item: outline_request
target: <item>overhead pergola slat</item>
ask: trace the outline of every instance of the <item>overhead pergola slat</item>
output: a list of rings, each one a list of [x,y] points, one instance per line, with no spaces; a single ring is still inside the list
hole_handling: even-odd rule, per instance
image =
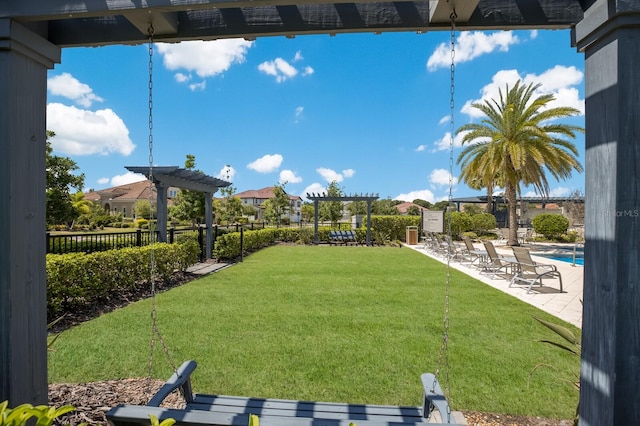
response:
[[[403,31],[424,32],[450,29],[450,1],[381,1],[355,2],[343,0],[321,3],[309,1],[271,0],[238,1],[220,0],[166,0],[162,1],[98,0],[73,1],[61,0],[5,0],[0,3],[0,18],[9,17],[24,24],[51,42],[61,47],[76,46],[92,46],[112,44],[139,44],[148,40],[149,23],[153,24],[155,41],[175,42],[187,40],[208,40],[241,37],[252,39],[261,36],[292,36],[310,34],[330,34],[364,32],[388,32]],[[523,1],[519,0],[467,0],[456,2],[456,25],[461,29],[518,29],[535,28],[564,29],[571,28],[583,18],[583,10],[592,0]]]

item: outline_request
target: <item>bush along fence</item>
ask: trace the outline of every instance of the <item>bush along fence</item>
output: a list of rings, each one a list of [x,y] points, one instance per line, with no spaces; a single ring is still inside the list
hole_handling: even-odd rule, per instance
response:
[[[156,243],[142,247],[133,247],[92,253],[48,254],[46,258],[47,288],[47,312],[49,320],[53,320],[62,314],[91,304],[122,290],[134,290],[143,287],[150,287],[150,259],[153,252],[156,280],[166,280],[176,271],[184,271],[189,266],[198,262],[200,250],[195,242],[188,241],[181,244]]]

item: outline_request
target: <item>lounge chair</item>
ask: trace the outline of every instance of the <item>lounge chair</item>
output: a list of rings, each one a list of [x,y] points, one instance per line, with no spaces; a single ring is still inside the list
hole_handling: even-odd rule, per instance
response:
[[[470,259],[471,266],[480,266],[487,257],[488,254],[486,250],[482,250],[476,249],[472,242],[470,238],[466,236],[462,236],[462,239],[465,244],[468,255]]]
[[[521,283],[528,286],[527,293],[530,293],[533,286],[537,284],[541,287],[543,286],[542,278],[557,278],[559,282],[560,292],[563,292],[562,278],[560,273],[557,269],[555,265],[549,264],[541,264],[534,261],[533,260],[528,249],[520,247],[513,247],[513,252],[518,264],[517,272],[513,275],[510,286]]]
[[[491,279],[495,278],[496,275],[502,274],[504,278],[510,278],[513,274],[513,267],[515,259],[506,259],[499,255],[491,241],[482,241],[487,253],[488,260],[480,264],[481,274],[487,274],[491,275]]]

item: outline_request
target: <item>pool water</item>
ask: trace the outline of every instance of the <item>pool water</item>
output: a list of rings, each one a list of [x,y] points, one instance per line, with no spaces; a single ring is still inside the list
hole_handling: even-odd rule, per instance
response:
[[[560,254],[540,255],[539,256],[548,258],[554,260],[560,261],[572,264],[573,262],[573,254]],[[584,253],[580,252],[576,253],[575,264],[577,265],[584,266]]]

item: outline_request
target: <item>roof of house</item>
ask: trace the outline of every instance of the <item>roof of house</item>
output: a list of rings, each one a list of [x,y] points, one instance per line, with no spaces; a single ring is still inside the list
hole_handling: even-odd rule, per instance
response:
[[[261,189],[255,190],[249,190],[245,191],[235,194],[235,196],[241,199],[269,199],[275,197],[274,188],[276,187],[266,187]],[[298,196],[288,195],[290,200],[297,200],[302,199]]]
[[[90,191],[86,193],[84,199],[95,202],[106,199],[121,201],[133,201],[145,199],[149,199],[150,189],[152,192],[151,198],[155,200],[156,198],[156,191],[155,186],[150,186],[150,182],[145,179],[145,180],[96,191]]]
[[[402,214],[406,214],[409,208],[413,206],[417,207],[421,210],[429,210],[417,204],[410,202],[404,202],[395,206],[398,211]]]

